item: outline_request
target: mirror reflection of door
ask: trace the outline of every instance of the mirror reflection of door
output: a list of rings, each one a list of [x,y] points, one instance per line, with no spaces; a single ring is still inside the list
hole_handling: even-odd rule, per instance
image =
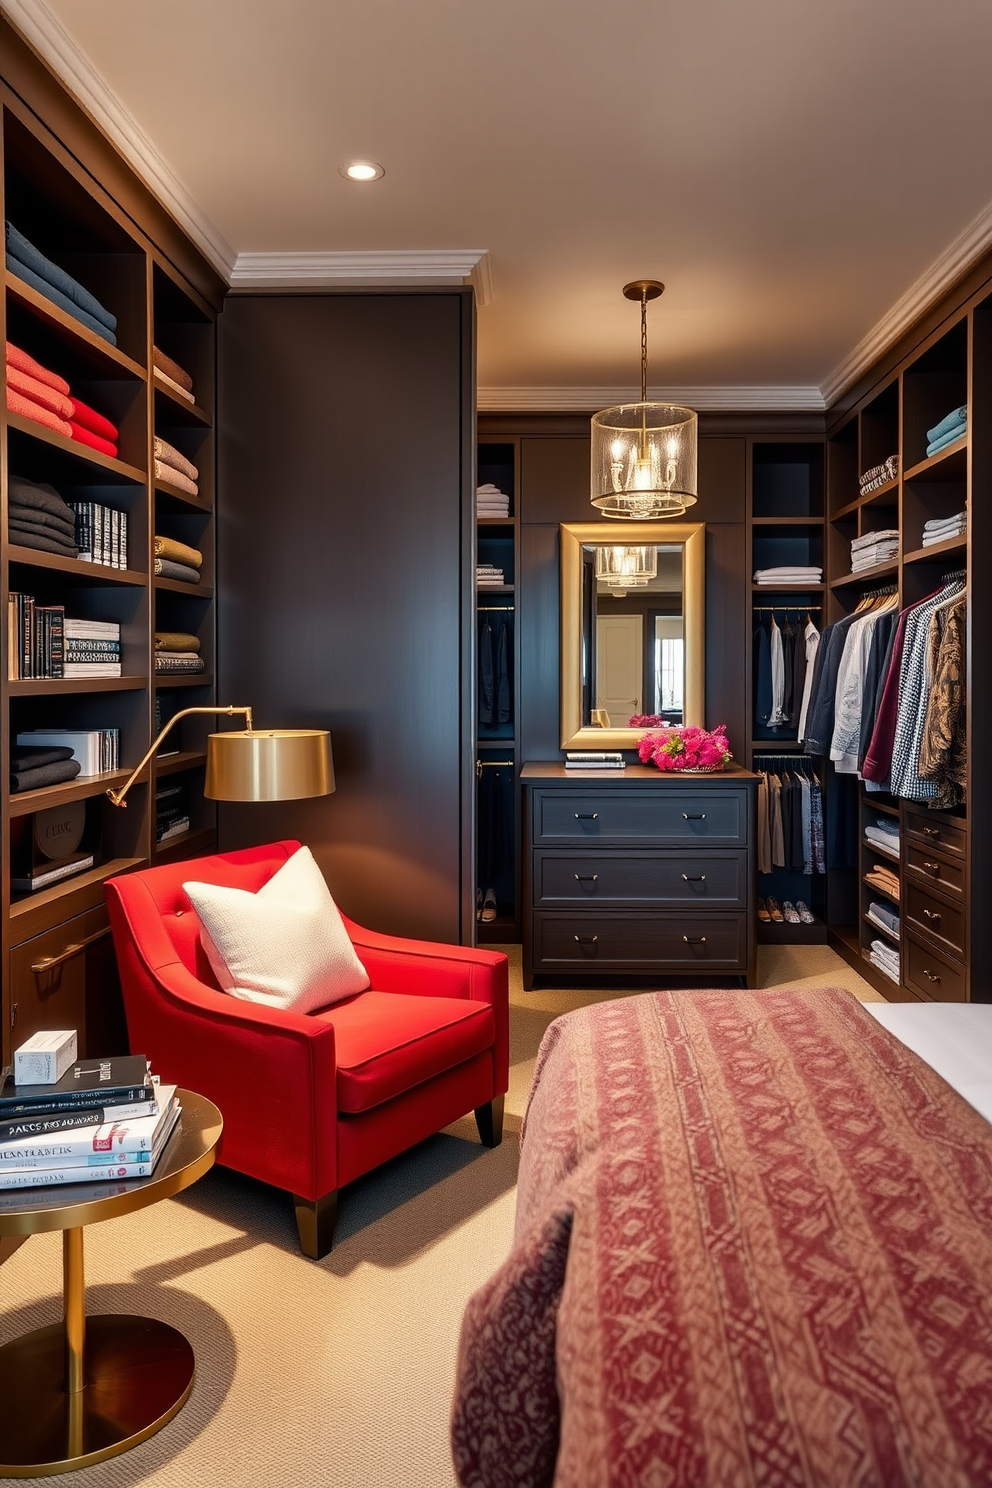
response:
[[[641,694],[643,671],[643,617],[639,614],[599,615],[596,630],[597,657],[596,678],[596,707],[608,714],[608,727],[626,727],[631,715],[641,712]]]

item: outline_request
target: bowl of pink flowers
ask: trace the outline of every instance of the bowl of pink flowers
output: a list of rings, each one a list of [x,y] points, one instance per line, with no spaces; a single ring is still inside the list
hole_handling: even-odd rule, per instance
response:
[[[723,769],[732,759],[725,724],[710,730],[680,725],[653,730],[643,735],[638,747],[639,759],[645,764],[653,764],[662,771],[688,773],[712,773]]]

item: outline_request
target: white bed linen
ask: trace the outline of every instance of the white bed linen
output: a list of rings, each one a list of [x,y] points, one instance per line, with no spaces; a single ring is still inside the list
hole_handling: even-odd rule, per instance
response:
[[[895,1004],[870,1002],[863,1005],[878,1021],[923,1059],[988,1120],[992,1123],[992,1004]]]

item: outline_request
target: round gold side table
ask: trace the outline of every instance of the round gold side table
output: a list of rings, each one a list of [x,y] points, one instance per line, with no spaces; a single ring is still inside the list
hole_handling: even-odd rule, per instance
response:
[[[122,1314],[99,1314],[86,1318],[82,1227],[142,1209],[190,1186],[211,1167],[222,1130],[221,1112],[207,1099],[193,1092],[178,1090],[182,1116],[149,1178],[86,1183],[0,1192],[0,1237],[63,1230],[64,1320],[21,1336],[0,1349],[0,1477],[38,1477],[81,1468],[124,1452],[154,1434],[175,1415],[190,1395],[196,1359],[189,1341],[178,1330],[158,1320]]]

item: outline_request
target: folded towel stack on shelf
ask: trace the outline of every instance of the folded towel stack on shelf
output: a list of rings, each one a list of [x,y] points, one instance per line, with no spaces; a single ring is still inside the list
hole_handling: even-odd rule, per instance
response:
[[[928,458],[940,452],[961,437],[967,432],[967,420],[968,410],[966,404],[960,406],[949,413],[927,432],[928,443],[926,453]]]
[[[154,540],[154,575],[195,584],[200,582],[203,558],[201,551],[171,538],[155,535]]]
[[[154,440],[154,468],[156,480],[172,486],[193,497],[197,497],[199,493],[198,485],[199,473],[198,468],[173,446],[157,435]]]
[[[11,543],[71,558],[79,556],[75,538],[75,514],[52,486],[33,482],[10,472],[8,479],[8,532]]]
[[[866,825],[864,832],[865,840],[875,846],[880,846],[896,854],[899,852],[900,838],[899,822],[896,818],[885,816],[878,816],[874,823]]]
[[[200,654],[200,641],[194,633],[168,631],[155,631],[155,670],[157,674],[198,673],[205,671],[205,664]]]
[[[900,899],[900,879],[891,869],[882,864],[875,863],[869,872],[864,875],[865,881],[872,887],[882,892],[897,903]]]
[[[891,980],[897,984],[900,980],[900,962],[898,949],[879,939],[871,941],[869,960]]]
[[[880,464],[875,466],[864,472],[859,478],[860,495],[864,496],[895,479],[898,474],[898,456],[892,455]]]
[[[492,483],[487,482],[478,486],[476,494],[477,506],[477,516],[482,517],[500,517],[504,518],[509,516],[509,495],[501,491],[499,487]]]
[[[63,269],[47,258],[9,222],[5,221],[7,270],[27,284],[94,333],[112,345],[117,345],[116,334],[117,319],[83,286]]]
[[[892,560],[898,556],[899,544],[899,533],[897,529],[887,529],[869,533],[851,541],[851,570],[852,574]]]
[[[28,354],[8,341],[5,345],[6,378],[7,382],[6,398],[8,410],[113,458],[117,456],[118,429],[113,423],[70,392],[69,383],[56,373],[44,367]]]
[[[787,565],[756,570],[754,574],[754,583],[774,588],[819,584],[822,579],[822,566]]]
[[[922,546],[927,547],[954,538],[967,536],[967,511],[963,511],[948,518],[928,520],[924,525],[922,537]]]
[[[500,588],[505,586],[504,571],[494,565],[486,563],[479,563],[476,568],[476,580],[478,588]]]
[[[72,749],[65,746],[25,746],[18,743],[11,754],[9,768],[11,794],[15,794],[63,783],[76,778],[81,772],[80,760],[74,758]]]
[[[157,346],[153,346],[153,366],[156,374],[176,395],[191,404],[195,403],[192,378],[181,366],[163,352]]]
[[[900,939],[900,916],[892,907],[878,901],[871,900],[867,913],[867,918],[896,938]]]

